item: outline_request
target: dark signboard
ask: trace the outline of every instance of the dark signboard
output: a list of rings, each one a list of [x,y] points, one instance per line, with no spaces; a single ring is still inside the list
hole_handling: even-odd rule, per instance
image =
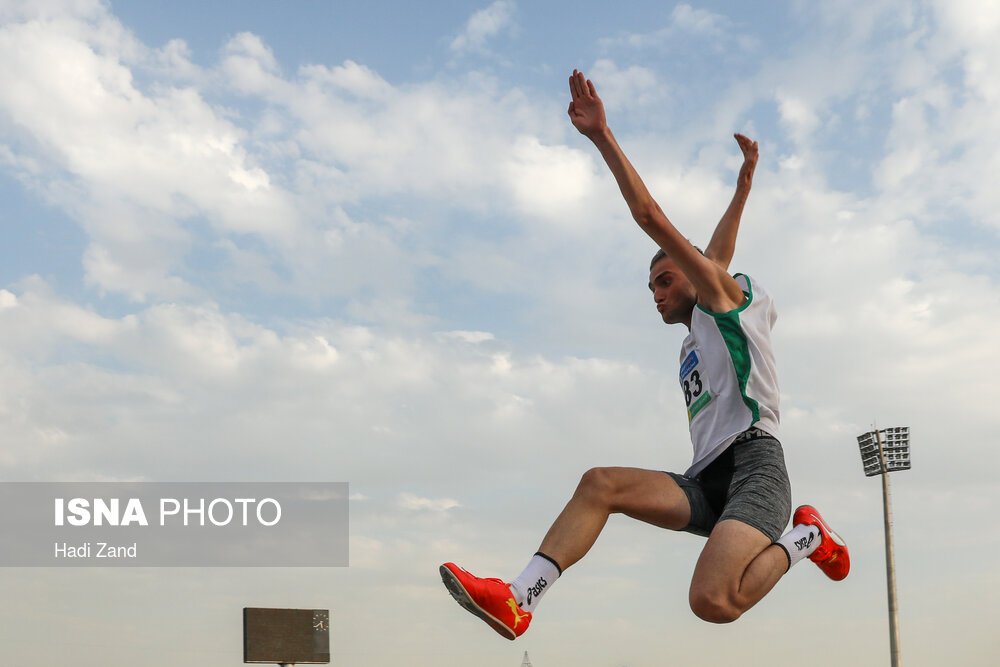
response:
[[[294,664],[326,664],[330,662],[329,621],[329,610],[303,609],[244,608],[244,663]]]

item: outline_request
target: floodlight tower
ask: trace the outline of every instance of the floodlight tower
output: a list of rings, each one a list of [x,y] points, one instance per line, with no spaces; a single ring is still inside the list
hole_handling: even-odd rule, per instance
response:
[[[889,486],[888,473],[893,471],[910,469],[909,434],[909,427],[892,427],[879,430],[876,426],[873,431],[860,435],[858,439],[865,475],[870,477],[880,475],[882,479],[884,526],[885,539],[891,667],[901,667],[900,657],[898,615],[892,530],[891,499]]]

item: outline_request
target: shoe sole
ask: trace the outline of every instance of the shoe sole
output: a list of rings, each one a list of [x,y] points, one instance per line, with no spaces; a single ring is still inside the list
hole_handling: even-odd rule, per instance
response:
[[[477,604],[473,599],[457,577],[443,564],[439,569],[443,583],[450,594],[460,606],[484,621],[499,634],[512,642],[516,637],[513,631],[503,623]]]

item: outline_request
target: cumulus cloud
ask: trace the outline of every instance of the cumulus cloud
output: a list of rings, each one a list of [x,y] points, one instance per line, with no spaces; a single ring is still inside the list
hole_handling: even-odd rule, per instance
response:
[[[477,11],[468,19],[462,32],[453,39],[450,45],[451,50],[457,53],[474,52],[480,52],[484,50],[489,40],[512,26],[516,5],[512,0],[497,0],[487,7]]]
[[[346,475],[353,473],[378,490],[405,484],[408,465],[465,450],[493,461],[497,471],[512,464],[507,455],[531,447],[530,430],[546,419],[572,432],[584,427],[574,410],[599,399],[602,386],[635,377],[635,371],[610,360],[526,357],[512,353],[485,331],[405,338],[387,331],[328,321],[287,324],[284,332],[207,304],[159,303],[120,317],[106,316],[58,296],[38,277],[3,292],[0,319],[0,361],[12,379],[0,401],[8,409],[34,407],[3,427],[21,455],[56,434],[67,451],[54,475],[87,474],[112,452],[124,467],[113,474],[170,475],[170,462],[153,468],[144,463],[146,449],[133,449],[132,434],[147,429],[155,442],[177,441],[177,474],[184,468],[186,447],[206,448],[205,474],[225,472],[225,451],[236,445],[255,461],[296,469],[295,454],[319,446],[331,466]],[[128,419],[92,419],[87,412],[103,402]],[[451,395],[452,412],[427,419],[442,396]],[[423,479],[423,483],[447,477],[447,466]],[[410,499],[401,502],[408,507],[442,508]],[[389,467],[379,452],[393,451],[397,461]],[[201,422],[201,433],[192,437],[187,428]],[[455,488],[468,494],[470,487],[464,482]],[[468,345],[492,340],[492,346]],[[30,397],[27,405],[16,397]]]
[[[588,74],[589,79],[600,84],[598,91],[609,112],[628,112],[662,104],[670,98],[670,88],[651,68],[635,65],[620,68],[613,60],[603,58],[596,61]]]
[[[241,144],[247,134],[210,105],[195,88],[167,86],[146,91],[137,87],[130,65],[132,53],[141,50],[114,19],[104,16],[95,31],[84,21],[39,19],[5,24],[0,33],[4,77],[9,83],[0,96],[0,118],[10,142],[7,151],[16,166],[42,164],[44,169],[20,169],[20,174],[82,224],[92,240],[84,262],[89,282],[105,290],[143,299],[150,294],[177,296],[188,290],[178,270],[192,239],[182,222],[201,215],[219,233],[254,233],[271,239],[295,228],[298,215],[285,193],[272,186],[268,174],[255,163]],[[121,38],[109,44],[99,26],[114,25]]]
[[[606,49],[621,48],[669,50],[674,48],[679,40],[696,39],[715,51],[723,51],[731,48],[734,44],[742,50],[753,49],[757,43],[752,37],[736,32],[736,27],[729,17],[706,9],[696,8],[684,3],[678,3],[674,8],[666,25],[651,32],[635,33],[628,33],[602,39],[600,44]]]
[[[886,150],[874,171],[875,182],[906,217],[919,217],[924,224],[952,225],[955,217],[970,219],[976,225],[997,228],[997,218],[992,212],[1000,200],[994,188],[983,187],[979,175],[996,169],[1000,164],[996,151],[983,138],[996,131],[994,108],[997,89],[991,78],[983,75],[984,68],[1000,62],[1000,51],[993,40],[983,38],[996,21],[996,11],[977,3],[935,3],[933,9],[941,29],[916,42],[903,58],[909,74],[897,84],[897,96],[892,105],[891,126],[886,143]],[[956,67],[961,73],[960,78],[953,75]]]
[[[568,225],[577,224],[582,220],[597,181],[592,158],[579,150],[560,145],[542,145],[536,137],[522,136],[515,140],[504,168],[504,173],[515,203],[523,215],[541,218]]]
[[[0,289],[0,308],[11,308],[16,306],[18,302],[17,296],[5,289]]]
[[[280,75],[278,64],[271,50],[258,36],[251,33],[243,32],[232,38],[224,47],[224,58],[221,69],[227,80],[227,83],[241,93],[260,95],[264,97],[279,96],[288,92]]]
[[[819,123],[816,111],[806,102],[792,94],[779,90],[776,95],[779,117],[789,133],[798,143],[803,143],[808,139]]]
[[[365,66],[348,59],[341,65],[330,67],[319,65],[308,65],[301,68],[300,73],[305,80],[318,84],[328,84],[351,94],[359,98],[370,100],[388,100],[395,92],[392,86],[376,72]]]
[[[77,220],[88,231],[89,247],[81,260],[89,283],[105,292],[122,293],[135,300],[191,298],[207,286],[190,282],[189,261],[193,250],[210,244],[229,261],[221,279],[224,285],[255,283],[266,290],[309,295],[355,293],[359,280],[376,287],[355,264],[372,256],[403,257],[394,222],[356,221],[344,208],[380,196],[448,197],[453,205],[481,208],[487,191],[533,207],[531,191],[540,176],[579,191],[579,158],[561,156],[559,148],[525,150],[554,135],[519,90],[501,91],[489,80],[440,81],[395,88],[373,70],[350,60],[336,66],[306,65],[293,76],[284,75],[270,48],[256,35],[240,32],[225,45],[220,62],[212,70],[195,67],[183,42],[174,40],[158,51],[143,46],[97,5],[88,17],[10,22],[0,32],[8,85],[0,98],[0,115],[13,142],[3,147],[3,162]],[[217,101],[220,91],[264,103],[259,116],[237,113]],[[565,217],[558,201],[540,213],[557,222]],[[513,129],[526,134],[522,143],[512,146],[507,137]],[[505,16],[510,6],[499,4],[483,16]],[[162,78],[151,85],[137,83],[139,75]],[[115,29],[92,30],[94,21]],[[117,42],[99,37],[106,32],[117,35]]]
[[[495,336],[492,333],[480,331],[450,331],[439,334],[443,337],[453,339],[472,344],[478,344],[495,340]],[[2,303],[2,295],[0,295],[0,303]]]
[[[413,494],[404,493],[399,495],[398,499],[398,503],[401,508],[405,510],[418,511],[445,512],[460,506],[457,500],[446,498],[435,499],[420,497]]]

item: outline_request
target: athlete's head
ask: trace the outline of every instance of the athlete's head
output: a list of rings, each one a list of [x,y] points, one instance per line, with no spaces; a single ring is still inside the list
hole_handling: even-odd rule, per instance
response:
[[[656,307],[664,322],[670,324],[690,322],[691,315],[697,300],[695,289],[686,276],[666,253],[661,248],[653,257],[650,265],[649,288],[652,293]]]

